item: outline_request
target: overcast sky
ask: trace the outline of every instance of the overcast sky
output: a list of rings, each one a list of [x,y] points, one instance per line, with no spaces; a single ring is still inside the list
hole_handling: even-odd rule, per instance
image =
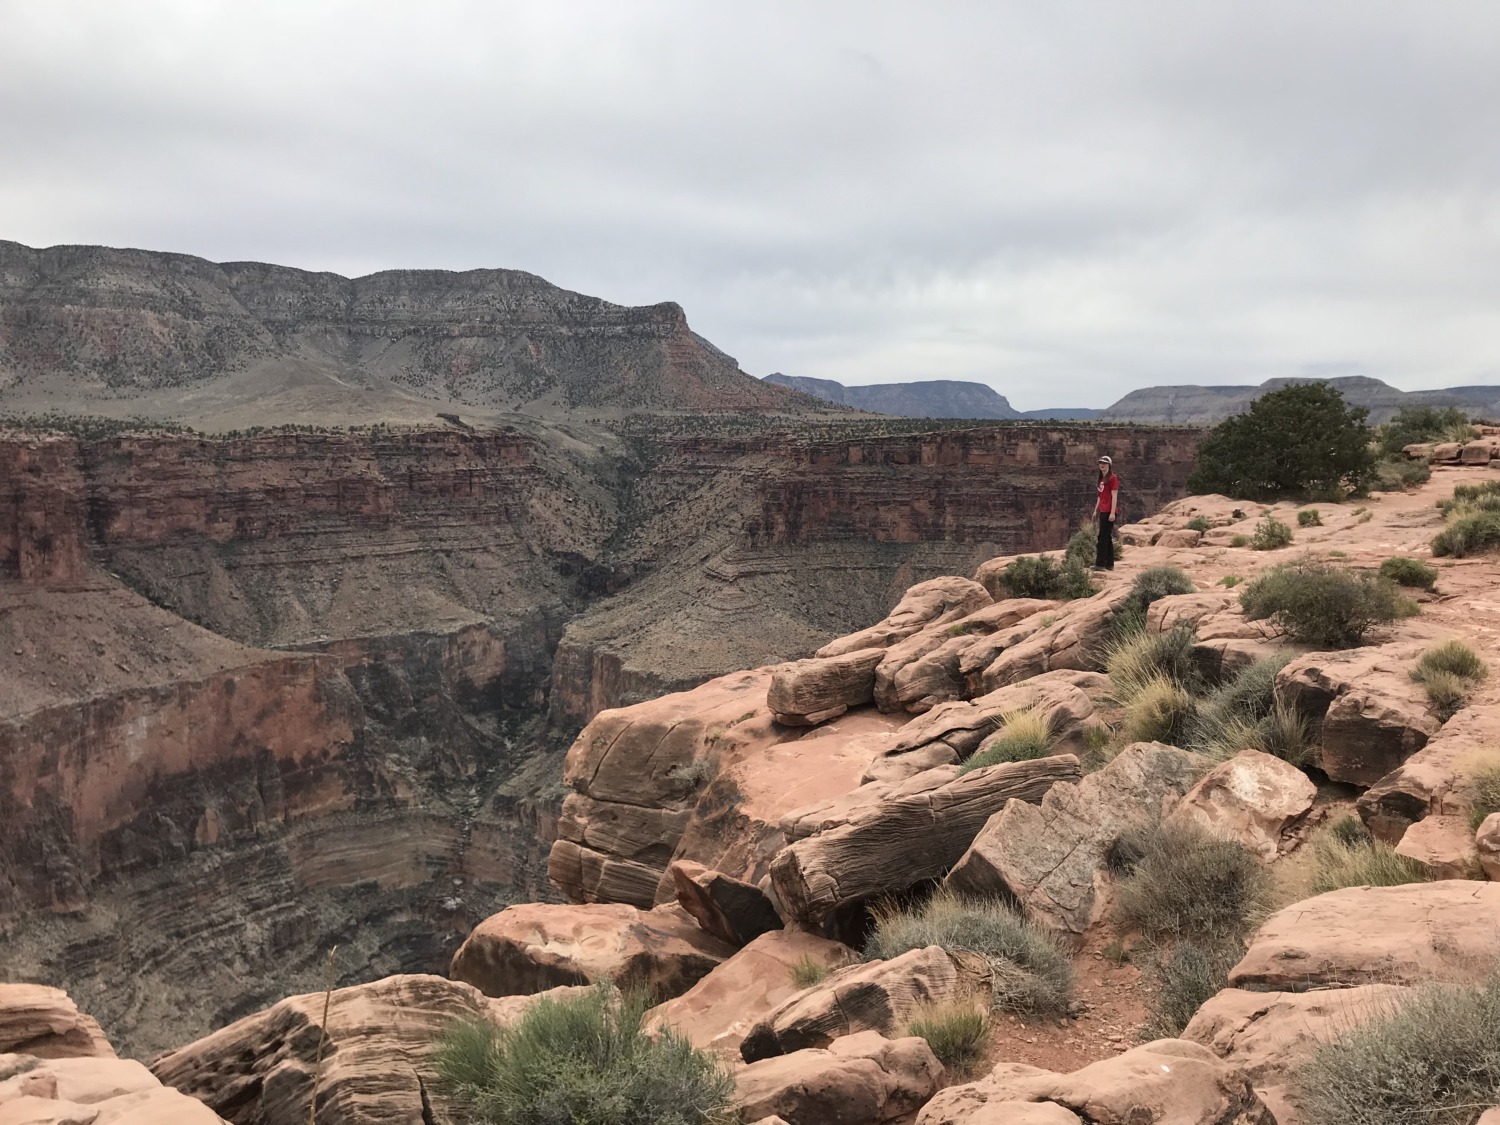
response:
[[[623,304],[680,301],[694,327],[759,376],[775,370],[862,383],[941,377],[987,381],[1019,407],[1106,404],[1133,387],[1164,382],[1234,383],[1292,374],[1373,374],[1408,389],[1500,381],[1500,1],[1286,0],[873,2],[609,0],[602,2],[0,0],[0,239],[125,245],[358,274],[390,267],[515,267]]]

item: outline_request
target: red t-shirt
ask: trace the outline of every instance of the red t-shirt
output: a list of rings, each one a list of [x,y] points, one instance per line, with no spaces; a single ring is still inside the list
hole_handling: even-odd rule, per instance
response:
[[[1111,472],[1108,476],[1098,482],[1098,512],[1107,513],[1117,510],[1117,494],[1119,487],[1119,481],[1117,476]]]

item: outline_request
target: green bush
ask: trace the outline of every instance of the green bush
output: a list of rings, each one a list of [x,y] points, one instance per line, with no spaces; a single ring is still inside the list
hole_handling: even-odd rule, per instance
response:
[[[1374,838],[1359,817],[1351,814],[1345,814],[1329,826],[1329,832],[1333,839],[1346,847],[1351,848],[1370,844]]]
[[[1353,844],[1344,841],[1355,838],[1352,830],[1346,833],[1334,829],[1314,838],[1311,845],[1313,869],[1308,893],[1316,895],[1351,886],[1391,886],[1427,881],[1427,870],[1416,861],[1395,852],[1393,848],[1367,835]]]
[[[1155,741],[1176,745],[1183,741],[1195,709],[1192,696],[1183,686],[1164,675],[1158,675],[1140,686],[1126,704],[1123,725],[1123,732],[1127,742]]]
[[[1470,646],[1459,640],[1449,640],[1424,652],[1411,671],[1412,678],[1423,685],[1434,713],[1445,723],[1464,706],[1473,689],[1487,677],[1488,671],[1484,662]]]
[[[1276,755],[1296,765],[1304,765],[1311,751],[1307,721],[1294,709],[1277,704],[1274,695],[1275,676],[1290,657],[1281,656],[1257,661],[1199,701],[1186,735],[1185,745],[1190,749],[1221,760],[1249,748]]]
[[[977,768],[998,764],[1038,759],[1050,755],[1052,748],[1052,736],[1047,719],[1041,712],[1031,709],[1006,716],[1001,731],[985,743],[959,767],[959,777]]]
[[[1222,585],[1229,589],[1233,588],[1240,584],[1243,580],[1240,576],[1234,575],[1227,575],[1218,580],[1218,584]]]
[[[1404,587],[1430,590],[1434,588],[1438,573],[1436,569],[1417,559],[1397,556],[1385,559],[1378,569],[1379,576]]]
[[[925,1039],[933,1053],[951,1075],[960,1078],[969,1075],[982,1058],[990,1024],[988,1006],[970,999],[949,1001],[918,1006],[908,1021],[907,1034]]]
[[[1289,526],[1271,516],[1267,516],[1258,523],[1250,542],[1251,548],[1257,550],[1273,550],[1288,546],[1293,540],[1293,532]]]
[[[1376,463],[1375,479],[1371,486],[1372,491],[1389,492],[1399,492],[1426,483],[1431,477],[1431,467],[1424,461],[1415,461],[1402,458],[1385,458]]]
[[[1018,910],[999,900],[963,898],[941,891],[924,904],[913,908],[887,904],[873,910],[875,926],[864,950],[872,958],[891,959],[909,951],[935,945],[951,951],[970,951],[986,957],[993,972],[994,1006],[1001,1010],[1046,1014],[1066,1013],[1071,999],[1073,979],[1071,957],[1052,932],[1025,918]]]
[[[1468,418],[1459,407],[1451,407],[1440,409],[1429,406],[1416,406],[1399,409],[1389,422],[1377,429],[1379,451],[1389,457],[1399,456],[1407,445],[1442,440],[1445,433],[1457,426],[1468,426]]]
[[[1064,550],[1064,564],[1070,562],[1085,569],[1093,565],[1097,557],[1097,526],[1093,520],[1087,520],[1070,538]]]
[[[1162,565],[1149,568],[1141,572],[1133,579],[1129,595],[1116,610],[1111,621],[1111,632],[1115,639],[1145,630],[1148,607],[1161,598],[1196,592],[1196,588],[1186,573],[1178,566]]]
[[[1070,560],[1061,567],[1055,560],[1042,556],[1030,556],[1015,559],[1002,571],[999,581],[1009,596],[1019,598],[1062,599],[1067,600],[1091,596],[1099,591],[1089,578],[1086,568]]]
[[[1454,509],[1450,512],[1446,528],[1431,540],[1430,548],[1434,556],[1462,558],[1500,545],[1500,512],[1495,511]]]
[[[1211,530],[1211,523],[1203,516],[1196,516],[1189,520],[1186,526],[1188,530],[1192,530],[1201,533],[1205,533]]]
[[[1350,407],[1330,384],[1320,382],[1292,385],[1257,397],[1248,412],[1230,417],[1213,428],[1198,449],[1196,465],[1188,481],[1188,490],[1199,493],[1216,492],[1239,498],[1264,499],[1306,494],[1335,495],[1366,490],[1374,477],[1375,458],[1370,446],[1366,409]]]
[[[1472,785],[1470,805],[1470,827],[1476,832],[1487,816],[1500,811],[1500,766],[1491,766],[1483,769],[1476,773]]]
[[[1248,932],[1253,918],[1264,907],[1270,888],[1270,876],[1257,857],[1241,844],[1192,825],[1156,825],[1125,847],[1138,855],[1117,888],[1121,914],[1150,939],[1198,940],[1213,943],[1239,940]]]
[[[1439,507],[1445,510],[1455,505],[1473,504],[1483,505],[1500,499],[1500,480],[1490,480],[1481,482],[1462,483],[1455,485],[1451,500],[1439,502]]]
[[[489,1125],[548,1125],[567,1122],[588,1122],[592,1125],[726,1125],[735,1119],[732,1101],[735,1080],[712,1054],[698,1050],[668,1029],[653,1036],[642,1033],[642,1018],[654,1001],[643,993],[620,994],[603,983],[582,996],[558,1000],[539,998],[513,1026],[502,1028],[484,1020],[459,1023],[447,1030],[435,1055],[439,1075],[467,1112],[467,1121]]]
[[[1321,526],[1321,518],[1318,509],[1302,509],[1297,514],[1298,526],[1304,528],[1308,527]]]
[[[1249,537],[1243,534],[1235,534],[1230,541],[1230,546],[1236,548],[1242,548],[1248,546],[1251,541]]]
[[[1326,648],[1344,648],[1359,645],[1371,627],[1392,621],[1409,612],[1394,583],[1377,576],[1309,559],[1276,566],[1254,579],[1241,595],[1240,602],[1248,620],[1270,620],[1294,640]]]
[[[832,970],[825,964],[809,955],[805,955],[789,967],[789,975],[791,982],[799,989],[809,988],[822,982],[830,975]]]
[[[1306,1125],[1473,1125],[1487,1108],[1500,1102],[1500,976],[1494,973],[1481,983],[1464,985],[1427,985],[1386,1013],[1345,1031],[1319,1049],[1295,1076]]]
[[[1148,1021],[1142,1031],[1141,1039],[1149,1041],[1164,1038],[1178,1038],[1201,1006],[1227,986],[1229,971],[1242,955],[1243,948],[1233,943],[1200,945],[1190,942],[1180,942],[1151,966],[1154,986],[1148,1005]]]

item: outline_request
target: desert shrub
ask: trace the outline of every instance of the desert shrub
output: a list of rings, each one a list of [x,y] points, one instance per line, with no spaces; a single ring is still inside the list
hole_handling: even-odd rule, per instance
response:
[[[1199,701],[1186,735],[1186,747],[1221,760],[1249,747],[1275,755],[1297,765],[1304,764],[1310,751],[1307,721],[1296,709],[1277,704],[1274,697],[1275,676],[1289,657],[1272,657],[1255,662]]]
[[[1243,580],[1241,576],[1233,575],[1227,575],[1218,580],[1218,584],[1222,585],[1227,588],[1231,589],[1240,584]]]
[[[1304,528],[1308,527],[1321,526],[1321,518],[1318,509],[1304,509],[1297,512],[1298,526]]]
[[[1454,717],[1465,705],[1471,692],[1471,683],[1452,673],[1438,672],[1431,674],[1421,682],[1431,711],[1439,722],[1445,722]]]
[[[1111,633],[1116,639],[1145,629],[1148,608],[1158,600],[1165,597],[1196,592],[1196,588],[1186,573],[1177,566],[1163,565],[1149,568],[1141,572],[1133,579],[1129,595],[1116,610],[1111,621]]]
[[[1032,708],[1005,716],[1002,729],[959,767],[960,776],[975,769],[1002,763],[1032,760],[1047,756],[1052,750],[1052,736],[1048,721],[1043,713]]]
[[[1472,1125],[1488,1107],[1500,1103],[1500,974],[1493,974],[1480,983],[1463,985],[1428,985],[1383,1014],[1347,1030],[1319,1048],[1295,1076],[1308,1125]]]
[[[1476,831],[1488,816],[1500,811],[1500,766],[1491,766],[1479,771],[1473,778],[1470,803],[1470,827]]]
[[[1176,745],[1183,741],[1194,712],[1193,697],[1182,685],[1163,675],[1158,675],[1141,684],[1125,706],[1123,732],[1127,742],[1156,741]]]
[[[1196,516],[1189,520],[1186,526],[1188,530],[1192,530],[1201,533],[1205,533],[1211,530],[1211,524],[1204,516]]]
[[[1116,696],[1124,702],[1130,701],[1152,682],[1163,677],[1184,688],[1195,687],[1199,681],[1199,671],[1194,655],[1196,638],[1192,627],[1184,622],[1164,632],[1155,634],[1140,632],[1131,633],[1111,645],[1105,662]]]
[[[1351,826],[1343,830],[1335,828],[1314,838],[1311,843],[1312,869],[1308,893],[1315,895],[1352,886],[1390,886],[1427,881],[1427,871],[1419,863],[1395,852],[1393,848],[1365,834],[1360,838]]]
[[[1329,825],[1328,832],[1334,840],[1347,847],[1352,847],[1367,844],[1373,839],[1360,817],[1352,814],[1345,814]]]
[[[1150,939],[1196,940],[1211,942],[1228,942],[1242,938],[1270,893],[1270,875],[1255,855],[1238,842],[1215,835],[1194,825],[1157,825],[1140,835],[1130,849],[1138,853],[1118,887],[1119,905],[1123,916]]]
[[[1243,534],[1236,534],[1230,539],[1230,547],[1241,548],[1248,546],[1250,542],[1250,538]]]
[[[933,1053],[948,1071],[959,1077],[969,1075],[981,1059],[990,1025],[988,1006],[971,998],[924,1005],[917,1008],[908,1021],[907,1034],[925,1039]]]
[[[1500,545],[1500,511],[1468,510],[1459,508],[1450,510],[1446,528],[1431,540],[1430,548],[1435,556],[1462,558]]]
[[[1463,642],[1455,639],[1447,641],[1424,652],[1415,665],[1411,673],[1412,678],[1423,685],[1434,713],[1445,722],[1461,709],[1475,686],[1487,677],[1488,671],[1484,662],[1472,648]]]
[[[1187,483],[1190,492],[1219,492],[1236,498],[1266,499],[1317,492],[1321,496],[1365,491],[1373,478],[1375,457],[1370,447],[1365,409],[1350,407],[1331,385],[1320,382],[1292,385],[1257,397],[1248,412],[1230,417],[1213,428],[1198,449],[1196,465]]]
[[[1177,1038],[1200,1007],[1227,985],[1229,972],[1244,951],[1234,943],[1200,945],[1192,942],[1180,942],[1164,954],[1160,954],[1151,966],[1154,987],[1148,1003],[1148,1020],[1142,1031],[1141,1039],[1148,1041],[1163,1038]]]
[[[603,983],[578,998],[537,1000],[514,1025],[502,1028],[483,1020],[459,1023],[447,1030],[434,1057],[440,1076],[467,1112],[467,1120],[488,1125],[549,1125],[554,1122],[586,1121],[598,1125],[727,1125],[732,1117],[733,1078],[712,1054],[698,1050],[670,1030],[647,1036],[642,1030],[642,1017],[655,1001],[644,993],[620,993]]]
[[[1479,429],[1467,421],[1456,421],[1446,428],[1440,436],[1442,442],[1453,442],[1464,444],[1474,440],[1480,436]]]
[[[1271,516],[1266,516],[1257,525],[1249,544],[1253,550],[1273,550],[1288,546],[1293,540],[1293,533],[1289,526]]]
[[[1070,560],[1061,566],[1054,560],[1043,556],[1031,556],[1014,559],[1002,572],[999,581],[1010,596],[1020,598],[1071,599],[1090,596],[1098,591],[1088,576],[1086,568]]]
[[[1417,559],[1397,556],[1385,559],[1378,569],[1379,576],[1404,587],[1432,590],[1437,578],[1437,570]]]
[[[1025,918],[1018,910],[999,900],[964,898],[941,891],[919,907],[880,905],[873,911],[875,927],[865,946],[866,955],[887,960],[914,949],[935,945],[951,951],[970,951],[986,957],[993,971],[995,1008],[1030,1013],[1058,1013],[1067,1011],[1072,991],[1071,957],[1051,932]]]
[[[1407,611],[1394,583],[1374,575],[1308,559],[1274,567],[1253,580],[1239,598],[1248,620],[1270,619],[1294,640],[1327,648],[1343,648],[1358,645],[1372,626],[1393,621]]]
[[[808,955],[799,959],[789,967],[789,976],[792,983],[799,989],[809,988],[820,983],[830,975],[831,969],[824,963]]]
[[[1085,569],[1093,565],[1097,557],[1097,524],[1089,519],[1071,536],[1064,549],[1064,563],[1071,562]]]
[[[1462,483],[1455,485],[1451,500],[1440,502],[1439,507],[1445,510],[1453,505],[1469,503],[1482,505],[1488,502],[1500,499],[1500,480],[1487,480],[1489,481]]]
[[[1445,434],[1457,426],[1469,426],[1468,418],[1459,407],[1451,407],[1440,409],[1429,406],[1404,407],[1395,413],[1391,420],[1378,428],[1377,437],[1379,451],[1389,457],[1398,456],[1407,445],[1442,440]]]
[[[1431,467],[1424,461],[1407,459],[1403,457],[1387,457],[1377,462],[1375,469],[1375,478],[1371,486],[1372,491],[1389,492],[1398,492],[1427,482],[1431,477]]]

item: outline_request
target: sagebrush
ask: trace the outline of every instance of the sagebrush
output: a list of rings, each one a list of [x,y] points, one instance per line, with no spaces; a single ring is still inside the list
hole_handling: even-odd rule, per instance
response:
[[[1418,559],[1400,556],[1394,556],[1383,560],[1378,570],[1379,576],[1394,582],[1403,587],[1432,590],[1439,574],[1436,569]]]
[[[1135,834],[1135,839],[1120,842],[1116,854],[1130,854],[1117,894],[1122,916],[1152,940],[1193,940],[1215,944],[1241,939],[1266,903],[1270,888],[1270,876],[1257,857],[1237,841],[1222,837],[1190,824],[1159,824]]]
[[[1270,620],[1293,640],[1328,648],[1347,648],[1360,644],[1369,630],[1377,625],[1391,622],[1415,609],[1401,596],[1395,583],[1373,574],[1310,559],[1278,565],[1254,579],[1241,594],[1240,603],[1248,620]]]

